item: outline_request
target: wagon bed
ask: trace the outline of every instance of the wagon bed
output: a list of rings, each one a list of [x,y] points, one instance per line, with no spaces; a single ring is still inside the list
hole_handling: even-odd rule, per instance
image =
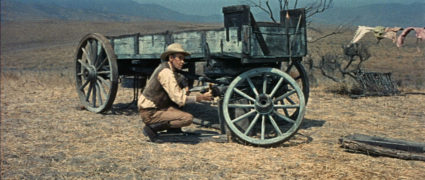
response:
[[[233,27],[210,30],[194,31],[170,32],[151,34],[136,34],[124,35],[113,37],[108,37],[113,47],[118,60],[135,59],[158,59],[167,46],[172,43],[177,43],[184,44],[187,51],[191,53],[188,61],[195,61],[204,60],[209,57],[228,59],[238,59],[245,63],[249,63],[261,61],[266,61],[270,59],[274,61],[278,58],[301,57],[305,56],[306,52],[306,44],[300,42],[305,42],[305,29],[287,28],[283,24],[273,23],[257,23],[259,27],[259,32],[255,31],[251,26],[245,25],[241,29],[238,27]],[[269,53],[265,54],[256,38],[256,33],[260,33],[266,42]]]

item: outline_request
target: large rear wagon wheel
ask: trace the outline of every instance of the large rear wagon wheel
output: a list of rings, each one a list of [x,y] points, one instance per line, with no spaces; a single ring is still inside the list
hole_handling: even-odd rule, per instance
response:
[[[305,98],[306,103],[305,104],[307,105],[309,97],[309,89],[310,91],[309,85],[310,87],[309,82],[308,75],[304,67],[301,62],[301,60],[293,60],[291,61],[282,63],[282,71],[283,71],[291,76],[298,84],[302,90]]]
[[[309,96],[309,90],[310,92],[308,75],[304,67],[301,62],[301,60],[292,60],[288,62],[283,62],[281,67],[282,71],[283,71],[291,76],[297,83],[301,89],[303,93],[305,100],[305,104],[307,107]],[[298,115],[298,111],[294,111],[290,116],[294,118]],[[284,103],[283,100],[282,103]]]
[[[116,56],[108,39],[102,35],[97,33],[87,34],[80,42],[75,57],[76,67],[75,65],[76,88],[81,102],[87,110],[98,113],[107,111],[111,108],[117,92],[118,84],[118,72]]]
[[[305,108],[305,101],[303,93],[297,83],[292,77],[276,68],[256,68],[243,73],[235,78],[226,90],[221,108],[224,119],[231,132],[239,139],[250,144],[262,146],[268,146],[278,144],[287,140],[295,134],[299,128],[304,116]],[[295,117],[290,116],[297,112]]]

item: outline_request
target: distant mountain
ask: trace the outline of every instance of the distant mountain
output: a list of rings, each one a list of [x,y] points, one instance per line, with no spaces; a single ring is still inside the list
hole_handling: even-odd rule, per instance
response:
[[[157,4],[141,4],[137,2],[152,2],[152,1],[114,0],[2,0],[1,5],[1,17],[2,21],[9,20],[51,19],[73,20],[96,21],[100,20],[105,21],[163,20],[168,21],[203,22],[223,22],[222,11],[216,12],[217,15],[205,16],[190,15],[177,11],[178,8],[171,9]],[[324,12],[311,17],[311,21],[323,24],[342,24],[376,26],[400,26],[404,27],[411,26],[425,26],[425,3],[419,2],[410,4],[387,3],[381,4],[372,4],[360,6],[342,7],[336,7],[329,9]],[[259,21],[270,21],[270,18],[264,13],[255,13],[255,18]],[[253,12],[262,12],[257,9],[252,6]],[[186,6],[190,7],[189,2]]]
[[[312,20],[316,22],[337,24],[344,23],[349,23],[355,25],[380,26],[397,26],[406,27],[410,26],[425,27],[425,3],[400,4],[396,3],[387,3],[385,4],[374,4],[361,6],[357,7],[347,8],[333,8],[326,11],[313,17]]]
[[[176,21],[199,22],[218,22],[222,20],[222,16],[204,16],[188,15],[154,4],[140,4],[131,0],[64,0],[60,1],[56,0],[40,0],[36,1],[26,0],[4,0],[2,3],[2,10],[1,12],[2,20],[19,20],[42,19],[82,20],[90,21],[97,20],[125,21],[134,20],[161,20]]]

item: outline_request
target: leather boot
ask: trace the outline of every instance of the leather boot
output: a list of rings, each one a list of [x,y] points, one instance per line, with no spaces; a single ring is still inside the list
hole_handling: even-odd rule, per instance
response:
[[[157,136],[157,132],[160,131],[166,130],[170,128],[168,122],[162,122],[160,123],[156,123],[148,125],[145,125],[143,128],[143,134],[147,137],[148,137],[151,142],[154,142],[156,140]]]
[[[161,131],[170,129],[170,127],[169,122],[158,122],[160,123],[156,123],[148,125],[155,133]]]
[[[156,132],[153,131],[148,125],[144,125],[142,132],[143,132],[144,136],[148,137],[151,142],[154,142],[156,138],[157,135]]]

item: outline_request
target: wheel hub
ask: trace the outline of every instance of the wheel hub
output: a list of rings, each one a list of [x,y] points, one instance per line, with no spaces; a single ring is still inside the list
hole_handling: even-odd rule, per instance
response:
[[[255,104],[255,109],[261,114],[268,114],[272,112],[273,108],[273,104],[271,99],[268,95],[264,94],[260,94],[256,99]]]
[[[85,78],[91,81],[93,81],[97,79],[97,73],[95,68],[93,67],[89,67],[91,68],[87,68],[83,70],[83,74]]]

